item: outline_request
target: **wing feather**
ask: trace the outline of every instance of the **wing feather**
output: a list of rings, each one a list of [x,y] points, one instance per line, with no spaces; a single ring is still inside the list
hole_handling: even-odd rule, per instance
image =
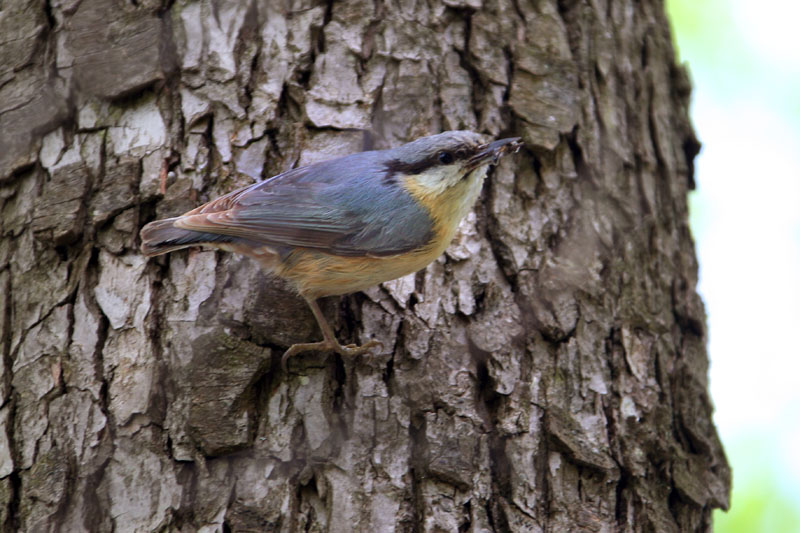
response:
[[[271,246],[308,248],[346,256],[383,256],[403,253],[425,246],[433,237],[433,224],[427,210],[418,204],[398,184],[382,179],[385,171],[377,162],[373,152],[365,152],[289,171],[265,181],[234,191],[189,212],[175,221],[177,227],[194,231],[231,236]]]

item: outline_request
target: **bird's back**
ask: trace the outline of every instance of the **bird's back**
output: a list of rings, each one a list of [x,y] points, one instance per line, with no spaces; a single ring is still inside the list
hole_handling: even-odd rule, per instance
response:
[[[201,206],[181,216],[148,224],[142,231],[142,251],[149,256],[191,245],[208,244],[213,246],[240,242],[271,247],[278,253],[286,253],[296,248],[304,248],[333,255],[350,257],[387,256],[409,252],[426,245],[432,238],[432,221],[426,209],[415,201],[384,169],[382,152],[364,152],[291,170],[269,179],[237,190]]]

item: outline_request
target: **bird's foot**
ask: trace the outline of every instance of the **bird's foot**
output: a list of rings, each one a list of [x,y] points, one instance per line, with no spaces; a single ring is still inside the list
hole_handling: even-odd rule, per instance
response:
[[[282,370],[286,371],[287,367],[287,360],[294,355],[304,352],[310,352],[333,351],[345,357],[351,357],[361,355],[368,352],[373,348],[378,347],[382,347],[382,343],[376,340],[372,340],[360,346],[353,344],[343,346],[337,342],[331,342],[323,339],[323,341],[312,343],[300,343],[292,345],[283,355],[281,359]]]
[[[343,356],[357,356],[369,352],[372,348],[379,347],[383,347],[382,343],[376,340],[370,340],[370,341],[360,346],[355,344],[351,344],[344,346],[338,344],[332,347],[333,351]]]

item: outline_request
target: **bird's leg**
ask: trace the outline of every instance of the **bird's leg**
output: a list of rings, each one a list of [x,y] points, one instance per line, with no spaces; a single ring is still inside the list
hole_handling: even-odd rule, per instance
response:
[[[355,356],[363,354],[375,347],[382,346],[380,342],[372,340],[360,346],[352,345],[342,346],[337,340],[331,327],[325,318],[315,299],[305,298],[309,305],[323,334],[324,341],[312,343],[301,343],[295,344],[289,347],[282,357],[281,362],[283,369],[286,370],[286,362],[288,358],[299,353],[310,351],[333,351],[343,356]]]

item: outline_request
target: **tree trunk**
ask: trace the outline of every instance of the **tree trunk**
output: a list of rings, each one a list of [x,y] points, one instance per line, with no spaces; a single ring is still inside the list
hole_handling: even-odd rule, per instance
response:
[[[686,217],[697,143],[687,117],[690,86],[685,69],[676,65],[663,6],[660,1],[452,0],[321,3],[306,1],[13,0],[0,3],[0,329],[3,355],[0,388],[0,519],[6,531],[710,531],[712,508],[727,507],[731,474],[710,417],[704,308],[695,290],[697,265]],[[481,199],[445,255],[421,272],[354,295],[324,300],[323,309],[347,343],[376,337],[384,348],[352,362],[330,354],[301,354],[282,372],[279,359],[288,344],[322,338],[305,303],[248,258],[194,249],[147,261],[138,253],[138,230],[153,218],[176,215],[243,184],[313,161],[373,147],[384,148],[446,129],[470,129],[495,136],[522,135],[527,148],[491,172]]]

